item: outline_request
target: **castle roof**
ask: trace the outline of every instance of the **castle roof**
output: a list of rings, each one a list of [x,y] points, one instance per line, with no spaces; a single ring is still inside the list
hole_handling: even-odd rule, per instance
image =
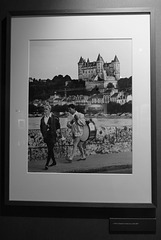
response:
[[[104,94],[110,94],[111,90],[112,89],[106,89],[104,92]]]
[[[101,55],[99,53],[96,61],[102,61],[105,62],[104,61]],[[81,55],[79,62],[77,63],[86,63],[85,58],[84,60],[82,56]],[[117,55],[115,55],[114,60],[111,62],[119,62]],[[88,57],[87,61],[88,65],[89,63],[92,64],[97,63],[95,62],[90,62],[89,59]],[[104,63],[106,66],[107,66],[111,63],[106,63],[108,62]]]
[[[111,97],[112,98],[116,98],[118,95],[118,93],[114,93]]]
[[[104,61],[100,54],[98,54],[97,61]]]
[[[113,61],[115,62],[119,62],[118,58],[115,54],[115,57]]]
[[[84,63],[84,61],[85,61],[82,57],[81,55],[79,62],[77,63]]]
[[[89,67],[95,67],[97,64],[97,62],[103,62],[103,66],[105,67],[109,67],[112,63],[117,63],[115,62],[119,63],[119,61],[117,56],[116,54],[114,58],[110,63],[104,62],[104,61],[101,55],[99,54],[101,53],[99,53],[96,61],[91,62],[88,57],[87,61],[81,56],[78,63],[79,65],[80,63],[82,68],[86,67],[84,68]]]
[[[100,99],[101,98],[102,99],[104,95],[101,93],[97,94],[95,94],[90,97],[89,96],[89,100],[96,99]]]
[[[91,67],[96,66],[96,62],[92,62],[86,61],[88,62],[83,62],[83,66],[81,67],[88,67],[86,66]]]

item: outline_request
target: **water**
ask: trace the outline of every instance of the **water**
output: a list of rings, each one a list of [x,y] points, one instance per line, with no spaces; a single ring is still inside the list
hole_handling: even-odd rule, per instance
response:
[[[132,119],[130,118],[112,118],[104,117],[100,117],[98,118],[92,118],[92,119],[95,123],[97,128],[101,126],[112,127],[131,126],[132,124]],[[40,121],[41,117],[33,117],[29,118],[29,129],[40,129]],[[61,128],[66,128],[67,126],[66,127],[68,119],[69,118],[60,118],[60,122]]]

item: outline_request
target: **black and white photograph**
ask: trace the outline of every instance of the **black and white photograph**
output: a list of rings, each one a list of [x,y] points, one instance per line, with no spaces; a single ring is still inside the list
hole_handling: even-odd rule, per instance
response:
[[[161,84],[160,77],[161,71],[160,65],[161,61],[160,46],[161,33],[159,24],[161,8],[160,1],[99,1],[94,0],[78,1],[71,0],[53,1],[28,1],[2,0],[1,23],[1,78],[0,82],[1,100],[1,160],[0,218],[2,229],[0,235],[6,239],[30,239],[93,240],[118,239],[158,240],[161,235],[160,223],[161,211],[159,203],[161,198],[160,190],[160,179],[161,166],[159,162],[161,155],[159,144],[161,140],[160,126]]]
[[[43,40],[29,40],[29,73],[28,120],[28,172],[63,173],[96,173],[107,174],[114,173],[132,174],[132,77],[132,39],[65,39]]]
[[[10,86],[6,89],[10,89],[9,122],[9,143],[7,154],[10,154],[9,161],[10,199],[15,200],[75,204],[84,203],[150,203],[151,199],[152,163],[151,136],[151,121],[153,116],[151,106],[151,85],[150,36],[149,14],[98,14],[68,15],[63,15],[14,17],[11,18],[11,53],[8,58]]]

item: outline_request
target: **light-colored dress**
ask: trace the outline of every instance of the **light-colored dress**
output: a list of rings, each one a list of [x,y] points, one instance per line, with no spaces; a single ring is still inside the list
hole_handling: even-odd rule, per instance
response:
[[[68,122],[68,126],[70,126],[74,137],[79,137],[83,135],[83,129],[86,123],[85,120],[84,114],[81,113],[76,111],[72,116],[72,120],[71,120],[69,124]],[[73,122],[72,124],[70,123]]]

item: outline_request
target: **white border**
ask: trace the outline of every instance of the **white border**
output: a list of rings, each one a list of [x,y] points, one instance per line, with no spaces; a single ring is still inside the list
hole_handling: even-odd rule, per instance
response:
[[[10,118],[10,171],[9,200],[20,201],[67,202],[110,203],[151,203],[151,114],[150,91],[150,14],[105,15],[74,16],[16,17],[11,18],[11,53]],[[108,38],[113,39],[130,38],[133,42],[132,50],[133,88],[133,174],[81,174],[27,173],[28,157],[28,103],[29,51],[28,44],[30,40],[39,39],[86,39]]]

